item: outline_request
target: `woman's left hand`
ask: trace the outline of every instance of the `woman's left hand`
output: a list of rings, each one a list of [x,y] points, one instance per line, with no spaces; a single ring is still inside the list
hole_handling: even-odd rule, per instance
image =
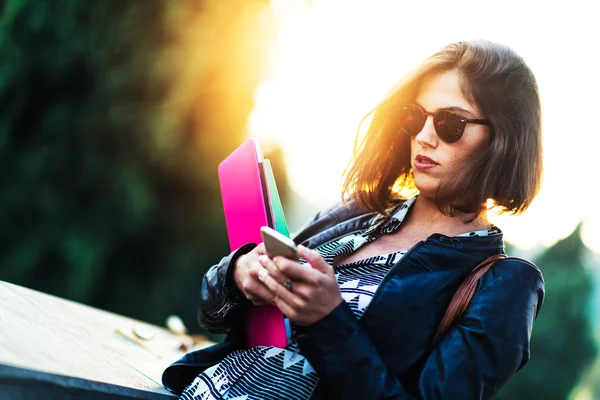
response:
[[[259,272],[259,278],[271,292],[274,296],[272,302],[293,322],[301,326],[307,326],[315,323],[332,312],[343,300],[335,276],[333,269],[317,252],[300,245],[297,252],[309,263],[304,265],[297,261],[291,260],[281,256],[276,256],[272,260],[263,255],[259,257],[259,263],[265,268]],[[288,285],[289,289],[284,286],[285,282],[292,283]]]

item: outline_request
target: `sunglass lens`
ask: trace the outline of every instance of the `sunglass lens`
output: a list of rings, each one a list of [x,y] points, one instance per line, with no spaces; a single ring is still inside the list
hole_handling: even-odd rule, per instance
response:
[[[402,128],[405,133],[411,136],[416,136],[422,129],[426,121],[426,117],[422,111],[418,107],[407,105],[409,106],[402,106],[399,113],[399,121]]]
[[[459,140],[462,136],[466,123],[460,116],[450,111],[441,111],[435,114],[434,121],[435,129],[440,139],[448,143],[453,143]]]

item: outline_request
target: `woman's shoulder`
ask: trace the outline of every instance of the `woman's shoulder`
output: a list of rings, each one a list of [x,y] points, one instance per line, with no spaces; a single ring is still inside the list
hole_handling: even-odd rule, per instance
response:
[[[360,207],[354,199],[350,198],[347,198],[342,201],[341,200],[322,210],[316,213],[314,217],[305,225],[308,226],[324,219],[330,219],[335,223],[339,223],[355,217],[369,214],[370,215],[376,215],[374,212]]]
[[[537,311],[539,311],[545,294],[545,287],[543,275],[539,267],[532,262],[523,258],[513,257],[506,257],[495,262],[488,272],[483,277],[478,292],[494,292],[506,300],[530,296],[537,299]]]
[[[345,201],[340,201],[325,209],[319,212],[291,237],[298,243],[302,242],[311,237],[326,231],[334,227],[338,227],[342,228],[349,224],[353,226],[364,225],[369,223],[377,213],[364,209],[359,207],[353,199],[345,199]]]
[[[509,276],[518,275],[536,278],[543,282],[543,275],[539,267],[531,261],[518,257],[509,256],[505,258],[498,260],[493,267],[504,275]]]

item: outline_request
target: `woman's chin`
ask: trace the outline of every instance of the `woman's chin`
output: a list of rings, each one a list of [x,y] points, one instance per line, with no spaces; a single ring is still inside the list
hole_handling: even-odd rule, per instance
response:
[[[436,198],[439,194],[439,181],[435,180],[426,179],[420,180],[415,179],[415,185],[418,190],[421,197]]]

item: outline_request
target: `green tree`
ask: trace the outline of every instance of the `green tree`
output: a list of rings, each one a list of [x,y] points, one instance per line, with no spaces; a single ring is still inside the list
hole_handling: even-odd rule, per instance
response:
[[[256,22],[267,1],[211,1],[175,2],[168,0],[57,0],[42,2],[35,0],[9,0],[2,3],[0,27],[0,113],[0,225],[0,279],[160,324],[169,313],[178,312],[190,328],[195,328],[195,309],[200,278],[206,269],[228,251],[216,174],[217,163],[241,142],[264,55],[264,41],[259,40],[264,29]]]
[[[531,358],[527,365],[512,378],[498,394],[497,399],[567,399],[572,390],[576,386],[585,370],[595,358],[596,348],[591,327],[589,310],[592,288],[591,274],[587,269],[584,262],[587,249],[581,239],[581,224],[567,237],[548,249],[535,261],[542,271],[545,279],[546,295],[543,306],[535,324],[531,341]]]

